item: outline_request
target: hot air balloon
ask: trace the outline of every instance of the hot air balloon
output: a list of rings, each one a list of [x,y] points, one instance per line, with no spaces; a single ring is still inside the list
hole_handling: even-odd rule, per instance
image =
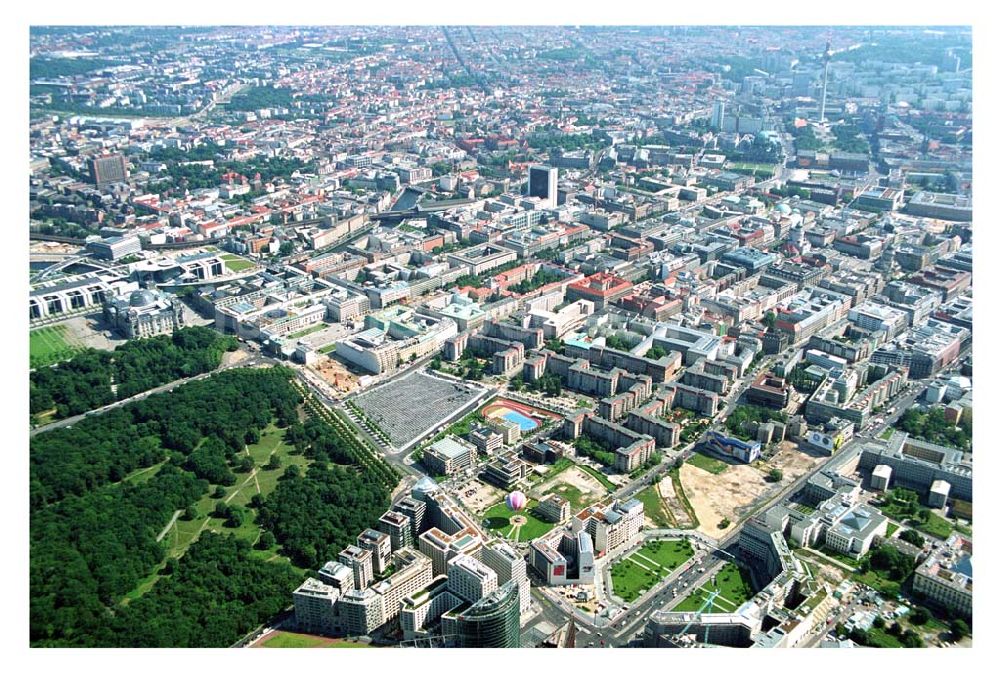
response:
[[[509,509],[516,511],[522,510],[526,505],[527,499],[524,493],[520,491],[514,491],[507,496],[506,500],[506,504]]]

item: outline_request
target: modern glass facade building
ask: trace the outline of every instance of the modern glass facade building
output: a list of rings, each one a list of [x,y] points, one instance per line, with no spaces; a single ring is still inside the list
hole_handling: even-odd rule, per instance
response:
[[[457,646],[469,648],[520,648],[520,629],[519,590],[516,581],[511,580],[477,602],[456,617]]]

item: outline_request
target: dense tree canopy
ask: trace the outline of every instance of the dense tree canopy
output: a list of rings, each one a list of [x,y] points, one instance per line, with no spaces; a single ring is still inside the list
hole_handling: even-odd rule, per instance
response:
[[[155,538],[177,510],[192,511],[194,503],[208,491],[209,483],[182,469],[185,465],[201,476],[218,482],[233,475],[227,464],[252,430],[259,430],[275,418],[285,426],[293,422],[300,397],[289,382],[291,372],[283,367],[264,370],[236,369],[159,394],[109,413],[86,419],[73,427],[40,434],[31,440],[31,639],[34,644],[78,646],[131,644],[128,625],[108,626],[119,617],[108,612],[124,594],[130,591],[162,561],[166,550]],[[174,451],[170,461],[148,480],[136,483],[116,482],[133,470],[165,460],[168,451]],[[251,609],[223,625],[257,623],[258,610]],[[265,608],[277,610],[287,601],[288,587],[284,586],[280,601],[271,596]],[[186,555],[174,569],[184,572],[190,561]],[[135,645],[157,645],[155,640],[142,636]],[[246,515],[226,515],[232,522],[241,522]],[[156,599],[165,604],[160,585],[156,585]],[[245,595],[262,595],[260,587],[252,587]],[[210,604],[190,613],[210,613]],[[220,646],[236,639],[230,634]]]
[[[166,559],[169,540],[156,541],[177,511],[188,520],[219,516],[234,529],[252,519],[252,508],[265,528],[258,545],[263,551],[279,543],[293,561],[312,568],[331,558],[365,528],[373,526],[387,507],[399,473],[365,447],[336,416],[306,403],[314,418],[299,424],[297,406],[303,399],[289,381],[293,372],[280,366],[270,369],[234,369],[147,398],[64,429],[35,435],[31,449],[31,641],[33,646],[227,646],[290,604],[290,593],[301,579],[289,565],[262,559],[245,540],[202,532],[181,557]],[[209,481],[226,483],[249,457],[239,452],[272,421],[287,429],[285,441],[314,462],[306,472],[290,464],[270,495],[255,495],[247,507],[219,500],[214,510],[199,510],[195,503],[209,494]],[[154,473],[120,482],[132,471],[162,462]],[[134,594],[148,580],[154,584],[141,595]]]
[[[907,410],[895,426],[916,438],[966,451],[972,450],[972,418],[965,415],[957,426],[945,420],[943,407],[933,407],[928,410],[912,409]]]
[[[30,442],[31,504],[39,507],[121,479],[134,470],[162,461],[170,450],[186,456],[206,437],[214,437],[228,449],[240,449],[249,428],[263,429],[274,417],[284,426],[296,420],[295,406],[301,399],[288,382],[290,371],[285,368],[228,370],[208,380],[189,382],[168,393],[160,393],[99,416],[85,419],[73,426],[35,435]]]
[[[171,336],[164,335],[125,342],[113,352],[89,349],[62,364],[32,371],[30,381],[30,413],[35,414],[55,408],[59,418],[76,415],[114,402],[176,380],[210,371],[219,365],[224,352],[237,349],[235,338],[223,336],[206,327],[190,327],[178,330]]]
[[[90,646],[88,635],[111,618],[106,607],[134,587],[164,556],[163,546],[155,540],[159,531],[170,519],[173,511],[190,505],[207,490],[207,483],[169,465],[147,482],[135,485],[125,484],[104,487],[79,497],[69,497],[57,504],[34,512],[31,517],[30,562],[31,638],[33,642]]]
[[[272,532],[282,546],[282,551],[298,566],[315,568],[336,557],[337,553],[354,540],[358,533],[376,523],[389,504],[389,492],[372,473],[353,467],[329,466],[317,461],[302,475],[296,466],[289,466],[275,489],[267,498],[258,514],[261,525]]]

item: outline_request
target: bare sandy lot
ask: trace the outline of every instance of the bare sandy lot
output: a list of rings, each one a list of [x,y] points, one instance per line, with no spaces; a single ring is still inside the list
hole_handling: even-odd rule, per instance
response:
[[[668,475],[661,479],[658,488],[662,498],[666,499],[675,498],[675,493],[672,478]]]
[[[239,362],[248,357],[248,353],[242,349],[237,349],[236,351],[224,353],[221,362],[221,366],[228,366]]]
[[[664,507],[677,527],[683,529],[694,528],[694,525],[684,504],[678,496],[671,476],[667,475],[658,483],[658,491]]]
[[[462,501],[469,509],[475,513],[480,514],[503,498],[504,492],[495,487],[477,480],[471,480],[459,488],[456,492]]]
[[[794,482],[829,457],[816,452],[802,450],[794,442],[784,441],[779,444],[779,451],[767,462],[753,466],[733,464],[720,474],[715,475],[688,463],[681,466],[680,477],[686,494],[701,524],[699,530],[712,538],[720,538],[736,527],[736,523],[744,508]],[[771,468],[780,468],[784,477],[778,482],[769,482],[764,478]],[[732,522],[726,529],[719,529],[718,525],[726,517]]]
[[[681,467],[680,474],[681,483],[700,523],[699,531],[713,538],[721,538],[735,528],[738,516],[737,509],[749,505],[771,487],[760,471],[750,466],[742,465],[733,465],[721,474],[716,475],[687,463]],[[724,518],[728,518],[731,523],[729,527],[721,529],[717,526]]]
[[[43,241],[31,241],[29,248],[30,254],[76,254],[84,251],[84,248],[78,245]]]
[[[786,440],[778,444],[778,451],[767,464],[767,469],[774,467],[782,470],[784,476],[779,485],[783,486],[792,483],[797,479],[808,472],[817,465],[830,458],[817,452],[800,449],[796,443]]]
[[[340,393],[350,393],[357,389],[358,385],[358,378],[352,374],[339,362],[333,359],[324,356],[308,368],[325,382],[332,386]]]
[[[595,503],[607,495],[604,486],[592,476],[575,466],[567,469],[538,486],[532,493],[537,493],[539,497],[549,493],[564,495],[564,491],[559,488],[568,486],[577,489],[580,493],[579,505],[573,505],[577,508],[582,505]]]

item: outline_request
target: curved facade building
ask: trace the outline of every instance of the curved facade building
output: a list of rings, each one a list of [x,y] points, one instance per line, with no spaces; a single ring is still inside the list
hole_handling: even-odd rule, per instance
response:
[[[456,616],[455,625],[458,646],[469,648],[520,648],[520,624],[519,587],[512,579]]]

